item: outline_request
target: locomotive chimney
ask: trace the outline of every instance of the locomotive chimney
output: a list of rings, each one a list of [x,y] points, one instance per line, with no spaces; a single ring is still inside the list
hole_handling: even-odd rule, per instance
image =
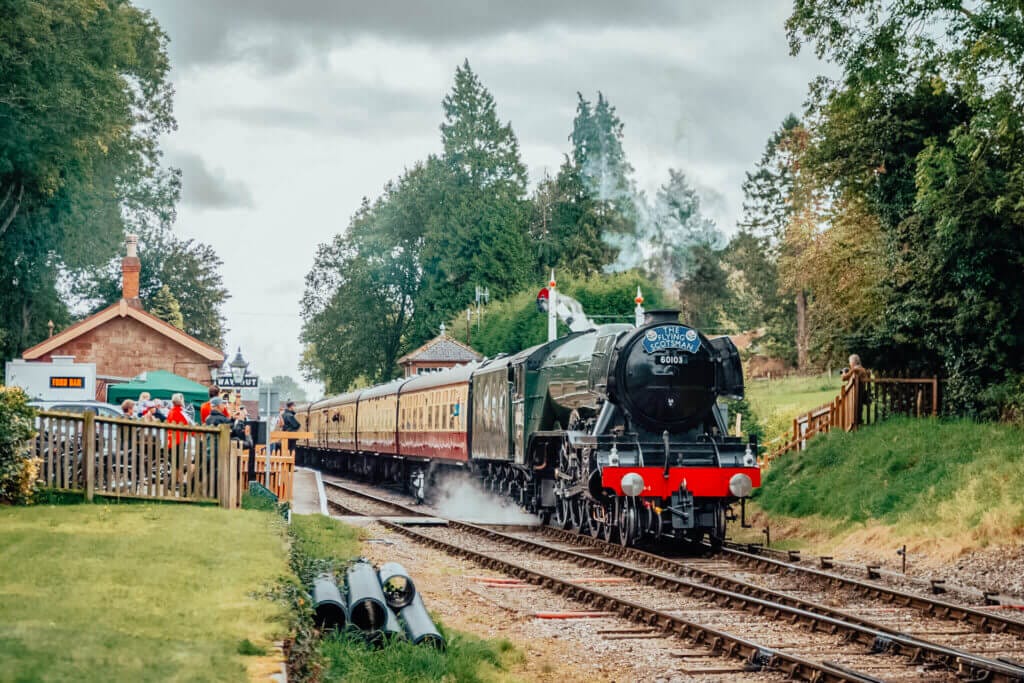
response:
[[[644,325],[658,323],[678,323],[680,311],[675,309],[646,310],[644,317]]]

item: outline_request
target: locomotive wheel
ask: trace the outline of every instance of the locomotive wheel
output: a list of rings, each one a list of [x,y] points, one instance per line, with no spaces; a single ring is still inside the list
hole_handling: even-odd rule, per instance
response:
[[[564,497],[557,498],[554,510],[554,519],[556,527],[566,530],[570,528],[571,524],[571,519],[570,502]]]
[[[643,509],[643,528],[657,539],[661,537],[662,533],[662,518],[660,514],[656,512],[653,506],[645,506]]]
[[[635,503],[632,499],[622,503],[619,519],[619,542],[624,548],[633,545],[639,536],[639,518]]]
[[[709,541],[713,550],[720,550],[724,543],[726,532],[726,523],[725,510],[724,506],[719,506],[715,513],[715,527],[708,532]]]
[[[582,500],[578,497],[574,497],[570,503],[570,508],[572,519],[572,529],[581,534],[587,529],[587,521],[584,513],[586,512]]]
[[[603,527],[603,537],[606,542],[611,543],[615,542],[617,538],[617,521],[619,513],[620,498],[615,498],[613,503],[608,504],[605,508],[606,521]]]
[[[604,522],[598,521],[595,517],[594,513],[600,510],[603,514],[603,510],[601,504],[596,502],[586,502],[586,507],[587,517],[589,521],[589,528],[588,530],[592,538],[599,538],[603,530]]]

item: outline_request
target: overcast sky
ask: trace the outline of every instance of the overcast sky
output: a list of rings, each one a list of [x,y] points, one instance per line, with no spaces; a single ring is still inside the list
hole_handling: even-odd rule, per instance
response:
[[[466,58],[496,99],[499,116],[513,124],[531,180],[556,171],[566,150],[578,91],[591,98],[604,91],[625,124],[625,148],[640,187],[651,194],[672,167],[683,169],[701,192],[707,213],[729,234],[740,212],[742,175],[758,160],[768,136],[788,112],[801,112],[809,80],[823,69],[811,56],[789,57],[783,24],[791,5],[787,0],[700,1],[542,0],[437,0],[427,2],[312,0],[136,0],[152,11],[169,35],[179,129],[165,140],[168,161],[183,170],[183,195],[176,231],[212,243],[225,262],[223,275],[232,296],[225,306],[231,354],[238,345],[260,375],[289,374],[298,378],[300,297],[317,245],[344,229],[363,196],[376,197],[384,183],[414,162],[440,150],[441,99],[451,86],[455,67]]]

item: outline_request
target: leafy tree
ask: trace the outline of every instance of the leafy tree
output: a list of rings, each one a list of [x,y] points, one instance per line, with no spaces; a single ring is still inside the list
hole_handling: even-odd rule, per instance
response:
[[[156,293],[149,308],[149,312],[155,316],[179,329],[184,329],[184,323],[180,305],[168,286],[165,283]]]
[[[658,278],[662,287],[668,291],[676,288],[678,282],[692,271],[699,260],[707,261],[707,255],[721,247],[722,238],[713,221],[701,214],[699,196],[681,171],[670,169],[668,181],[659,188],[640,237],[644,245],[645,269]]]
[[[769,138],[762,156],[753,172],[747,172],[742,188],[744,193],[743,212],[739,227],[755,236],[768,238],[770,246],[776,249],[783,239],[795,207],[791,199],[794,184],[796,161],[792,156],[793,148],[787,142],[791,135],[802,126],[799,120],[793,113],[785,117],[780,126]]]
[[[636,229],[637,218],[636,191],[632,179],[633,169],[626,158],[623,146],[624,126],[610,102],[599,91],[597,103],[593,104],[578,93],[577,111],[570,137],[572,148],[570,157],[560,170],[559,181],[571,207],[563,216],[562,229],[565,233],[577,232],[589,244],[602,240],[606,243],[582,262],[584,269],[578,269],[583,275],[594,271],[589,268],[596,260],[607,260],[605,265],[620,270],[635,267],[639,260]]]
[[[444,154],[437,163],[437,192],[422,244],[423,289],[417,300],[415,341],[422,341],[435,335],[438,326],[472,299],[476,285],[487,285],[494,296],[500,297],[517,290],[527,280],[532,271],[528,245],[528,212],[525,203],[527,175],[520,157],[518,141],[510,125],[499,122],[493,97],[472,70],[468,61],[456,69],[454,88],[443,100],[444,117],[441,127]]]
[[[135,8],[126,0],[57,0],[45,3],[21,1],[7,4],[0,14],[0,177],[0,329],[5,329],[3,352],[6,357],[44,337],[47,319],[66,320],[69,314],[55,285],[62,276],[74,275],[104,262],[118,247],[125,222],[139,226],[172,215],[177,193],[177,173],[160,169],[159,136],[174,128],[165,36],[150,13]]]
[[[547,278],[550,269],[585,276],[598,273],[614,261],[618,252],[604,237],[610,223],[604,214],[608,208],[587,187],[587,183],[579,168],[567,156],[556,178],[550,179],[539,185],[534,198],[534,217],[531,223],[531,229],[539,254],[537,276]]]
[[[840,79],[815,83],[812,104],[821,131],[808,156],[817,171],[856,211],[864,207],[876,217],[885,243],[884,311],[852,341],[869,349],[875,362],[920,371],[940,371],[950,379],[945,394],[947,409],[994,417],[1024,371],[1024,311],[1017,276],[1024,262],[1024,217],[1021,210],[1024,173],[1024,104],[1021,93],[1024,42],[1019,3],[1003,0],[972,6],[916,0],[901,3],[797,0],[787,26],[794,52],[805,42],[841,68]]]
[[[721,254],[710,245],[705,243],[697,243],[690,247],[687,257],[689,262],[687,273],[678,284],[681,316],[686,323],[709,332],[722,333],[735,330],[724,330],[724,308],[729,295],[727,274],[721,262]]]
[[[744,194],[743,215],[738,226],[752,238],[762,240],[766,258],[774,267],[761,270],[760,295],[773,304],[775,297],[763,289],[773,287],[792,296],[791,303],[764,309],[763,319],[766,329],[766,346],[788,360],[795,360],[799,369],[805,371],[810,367],[810,330],[808,324],[808,293],[805,269],[811,265],[803,257],[819,226],[819,199],[814,181],[802,175],[802,159],[807,150],[809,136],[805,127],[791,113],[769,138],[764,152],[753,172],[748,172],[743,187]]]
[[[278,375],[271,378],[267,385],[278,392],[282,399],[290,399],[300,403],[307,401],[307,395],[305,389],[295,380],[291,376]]]
[[[230,295],[224,284],[221,273],[223,262],[211,246],[191,239],[180,239],[167,229],[145,230],[139,237],[140,281],[140,298],[144,308],[152,313],[161,289],[166,287],[179,305],[185,332],[216,348],[223,348],[226,330],[222,307]],[[81,284],[82,298],[97,311],[121,299],[121,257],[117,256],[107,263],[105,267],[85,277]]]
[[[360,382],[374,382],[389,379],[397,372],[396,361],[411,345],[410,336],[424,277],[421,256],[425,233],[432,218],[434,185],[440,166],[435,158],[410,170],[396,183],[388,183],[382,197],[372,204],[366,199],[351,221],[347,232],[320,246],[312,270],[307,274],[302,306],[304,320],[301,339],[308,346],[301,365],[307,377],[323,381],[328,392],[343,391]]]

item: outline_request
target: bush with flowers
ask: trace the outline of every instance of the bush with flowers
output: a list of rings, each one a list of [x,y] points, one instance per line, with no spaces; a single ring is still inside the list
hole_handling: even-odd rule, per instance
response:
[[[30,503],[35,492],[40,460],[32,456],[29,445],[35,433],[34,421],[35,411],[28,403],[28,397],[23,390],[17,387],[0,386],[0,504],[25,504]]]

